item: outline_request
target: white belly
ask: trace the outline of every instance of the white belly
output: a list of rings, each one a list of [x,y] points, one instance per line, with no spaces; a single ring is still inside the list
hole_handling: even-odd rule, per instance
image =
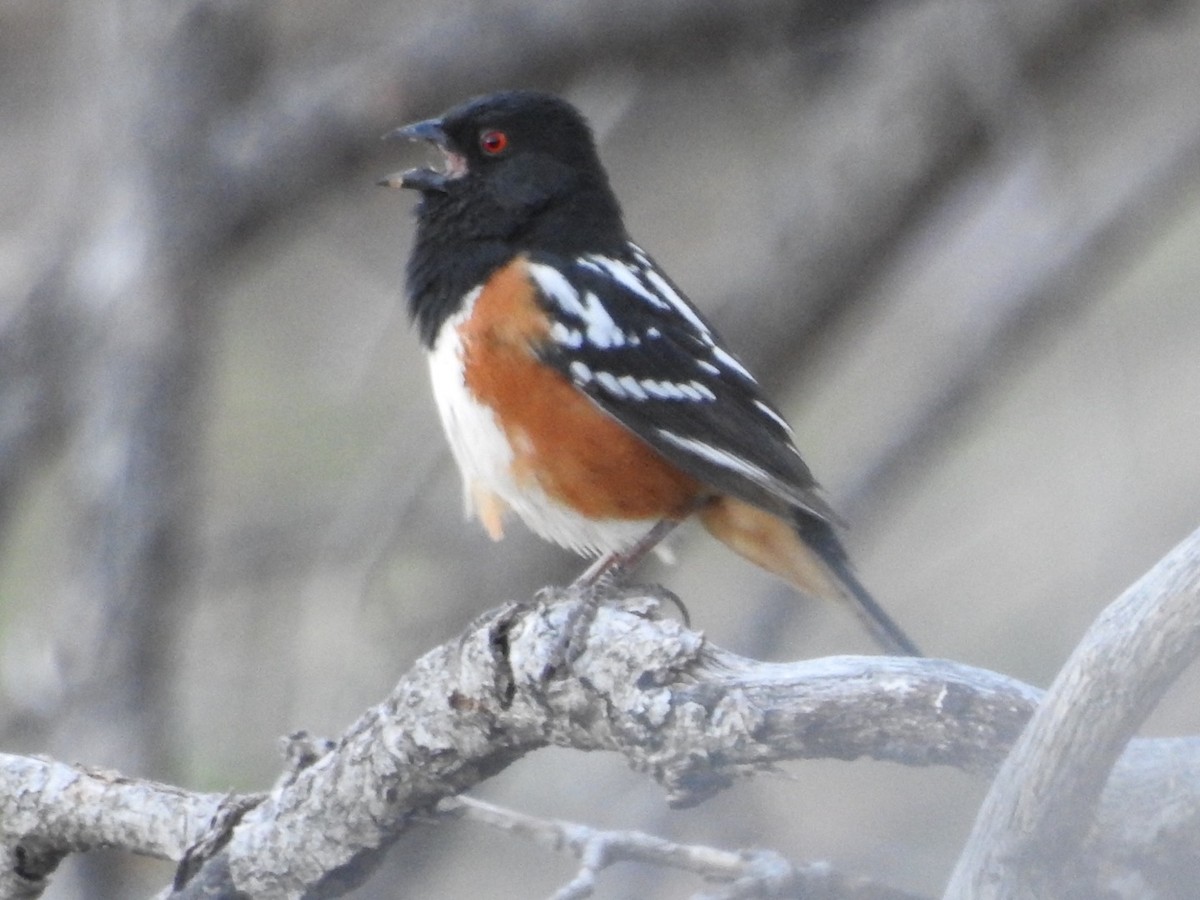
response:
[[[505,508],[513,509],[530,529],[544,538],[588,556],[629,548],[655,524],[653,520],[588,519],[548,496],[535,479],[518,482],[512,475],[513,450],[506,435],[489,408],[473,400],[464,381],[463,348],[457,327],[470,312],[479,290],[467,298],[464,310],[443,324],[429,359],[433,391],[446,436],[462,477],[465,512],[468,517],[479,516],[495,539],[501,537],[500,518]]]

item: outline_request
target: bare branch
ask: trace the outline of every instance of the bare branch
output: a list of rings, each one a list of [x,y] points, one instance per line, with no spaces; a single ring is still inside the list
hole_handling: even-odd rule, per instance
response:
[[[0,754],[0,852],[8,857],[0,871],[0,897],[37,897],[60,860],[68,854],[108,846],[162,859],[179,859],[207,831],[209,824],[229,798],[224,795],[191,792],[147,780],[126,778],[116,773],[42,759]]]
[[[727,888],[696,900],[718,900],[722,898],[796,896],[851,900],[919,900],[916,895],[896,890],[865,879],[849,878],[834,872],[827,864],[818,863],[797,867],[778,854],[768,850],[731,851],[696,845],[684,845],[639,831],[598,829],[579,823],[533,817],[466,796],[446,799],[437,808],[440,813],[463,818],[515,835],[552,850],[569,852],[583,863],[575,878],[552,896],[552,900],[572,900],[592,896],[598,871],[622,861],[642,862],[694,873],[711,882],[727,883]]]
[[[1194,532],[1104,611],[1063,668],[991,787],[945,897],[950,898],[1019,898],[1072,895],[1067,886],[1073,883],[1091,897],[1090,878],[1081,882],[1071,864],[1094,819],[1093,814],[1114,763],[1133,734],[1167,688],[1200,651],[1200,530]]]
[[[235,828],[228,844],[204,869],[228,869],[232,883],[250,895],[326,890],[328,878],[340,878],[367,862],[407,827],[410,817],[494,774],[527,752],[546,745],[621,752],[635,769],[649,773],[665,786],[672,804],[691,804],[728,785],[736,775],[761,770],[789,758],[873,756],[917,765],[948,764],[974,771],[991,771],[1034,707],[1037,691],[1003,676],[946,661],[847,656],[785,665],[758,663],[709,648],[701,636],[672,621],[655,620],[607,605],[599,609],[569,678],[544,676],[559,649],[563,622],[578,601],[569,599],[531,606],[510,606],[485,618],[463,638],[422,656],[386,702],[367,712],[338,742],[336,749],[279,786]]]
[[[1148,145],[1137,169],[1124,168],[1119,180],[1107,169],[1069,174],[1080,183],[1061,194],[1087,202],[1047,203],[1042,227],[1035,235],[1015,236],[1011,260],[995,263],[1010,273],[1001,293],[993,293],[986,302],[974,302],[970,328],[948,343],[944,358],[925,362],[944,374],[931,381],[936,387],[918,398],[918,404],[897,419],[901,426],[889,432],[888,442],[876,448],[869,462],[841,492],[840,509],[850,514],[866,505],[867,498],[906,482],[924,465],[968,407],[1014,356],[1014,350],[1045,329],[1048,320],[1065,318],[1094,300],[1095,285],[1144,240],[1150,224],[1161,220],[1180,204],[1181,185],[1190,184],[1200,172],[1200,119],[1179,122],[1171,141]]]
[[[916,765],[947,764],[978,772],[992,771],[1037,702],[1037,691],[1003,676],[946,661],[842,657],[787,664],[762,664],[709,648],[698,635],[671,621],[657,621],[610,606],[600,608],[570,678],[544,677],[559,648],[558,636],[575,600],[568,599],[530,607],[511,606],[486,618],[461,641],[446,645],[424,656],[385,703],[368,712],[338,743],[336,749],[275,790],[268,801],[245,817],[212,865],[228,870],[232,883],[251,894],[310,890],[367,862],[407,827],[411,815],[480,781],[531,750],[548,744],[622,753],[634,768],[656,777],[676,805],[693,803],[728,785],[736,775],[763,770],[785,759],[868,756]]]
[[[510,605],[481,618],[465,635],[422,656],[385,702],[366,712],[336,743],[298,738],[291,768],[266,798],[201,795],[40,760],[0,756],[0,827],[10,859],[17,848],[43,867],[35,872],[11,862],[3,877],[32,896],[63,854],[102,844],[179,860],[191,847],[190,881],[172,896],[199,897],[209,890],[236,890],[255,896],[293,895],[336,896],[356,881],[422,813],[493,775],[527,752],[547,745],[620,752],[634,768],[656,778],[676,806],[694,803],[728,785],[739,775],[767,771],[786,759],[874,757],[916,765],[944,764],[983,774],[993,772],[1040,700],[1037,690],[1001,675],[948,661],[841,656],[786,664],[759,663],[719,650],[677,622],[647,616],[645,600],[600,607],[567,672],[560,672],[564,622],[577,615],[579,598],[568,595],[529,605]],[[1153,751],[1161,742],[1140,741],[1116,770],[1099,815],[1111,848],[1122,833],[1154,833],[1162,815],[1144,806],[1133,823],[1124,797],[1149,781],[1139,766],[1160,765],[1155,783],[1188,781],[1185,797],[1200,798],[1200,741],[1172,742],[1168,752]],[[1171,810],[1172,827],[1185,827],[1200,818],[1200,803]],[[584,868],[595,868],[608,844],[594,841]],[[1182,565],[1195,559],[1174,554],[1165,564],[1180,580]],[[1145,837],[1130,853],[1130,869],[1144,864]],[[1155,587],[1150,577],[1130,592],[1138,598]]]
[[[737,774],[759,771],[787,758],[866,755],[918,764],[952,764],[976,771],[990,770],[1032,709],[1037,692],[1005,677],[944,661],[843,657],[785,665],[757,663],[708,647],[701,636],[672,621],[655,620],[612,606],[600,607],[570,677],[543,677],[560,649],[558,635],[579,600],[570,598],[533,606],[507,607],[485,618],[463,638],[423,656],[385,702],[369,711],[323,756],[283,781],[234,828],[227,844],[201,868],[193,884],[211,886],[213,875],[251,896],[327,890],[403,833],[414,814],[481,781],[532,749],[553,744],[588,750],[615,750],[667,787],[673,803],[694,803],[730,783]],[[115,844],[174,858],[199,837],[195,827],[219,814],[219,799],[201,796],[202,813],[185,815],[189,827],[166,839],[67,829],[63,852],[95,844]],[[70,817],[89,807],[74,797],[23,788],[32,775],[19,768],[5,796]],[[101,805],[131,803],[126,792],[141,783],[91,775],[64,766],[54,771],[96,794]],[[5,833],[19,841],[41,832],[39,824],[4,812]],[[152,785],[148,801],[157,803],[164,789]],[[185,888],[178,896],[199,896]]]
[[[1121,757],[1106,788],[1096,818],[1096,826],[1083,853],[1097,864],[1095,869],[1122,873],[1123,890],[1117,895],[1132,900],[1173,896],[1164,886],[1175,886],[1175,896],[1186,896],[1200,880],[1200,857],[1194,852],[1200,830],[1200,737],[1133,741]]]

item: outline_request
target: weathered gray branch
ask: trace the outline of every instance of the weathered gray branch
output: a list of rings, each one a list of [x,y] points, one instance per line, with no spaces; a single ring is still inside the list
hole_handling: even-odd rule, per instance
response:
[[[549,745],[619,752],[662,784],[674,804],[694,803],[729,784],[734,777],[794,758],[869,756],[920,765],[949,764],[975,771],[993,770],[1036,703],[1037,692],[1003,676],[945,661],[842,657],[786,665],[757,663],[709,647],[699,635],[674,622],[652,619],[614,607],[601,607],[568,677],[545,677],[560,647],[559,635],[575,599],[530,607],[509,607],[486,618],[467,635],[422,657],[386,702],[368,712],[338,741],[337,748],[273,791],[266,802],[243,819],[227,845],[197,878],[227,869],[231,882],[252,895],[322,889],[396,838],[413,814],[484,779],[533,749]]]
[[[550,744],[623,753],[632,766],[657,778],[674,804],[694,803],[729,784],[737,775],[762,770],[786,759],[869,756],[920,765],[946,764],[984,773],[995,767],[1036,703],[1037,691],[1003,676],[946,661],[843,657],[788,664],[757,663],[719,650],[679,624],[610,606],[600,608],[568,677],[548,675],[560,650],[563,621],[578,601],[570,598],[542,605],[507,607],[485,618],[464,636],[423,656],[384,703],[367,712],[327,753],[287,778],[233,829],[229,842],[196,876],[193,885],[227,884],[256,897],[309,891],[336,893],[346,877],[404,831],[413,815],[481,781],[527,752]],[[200,798],[176,810],[180,829],[173,839],[128,838],[119,831],[68,838],[64,850],[97,843],[122,843],[140,852],[175,858],[214,814],[219,798]],[[29,780],[28,770],[18,769],[3,797],[19,796],[29,808],[80,809],[72,797],[60,796],[51,777],[36,782],[41,789],[14,791]],[[0,809],[9,840],[47,839],[56,832],[37,820],[16,820]],[[104,797],[118,797],[136,782],[103,779]],[[17,835],[6,824],[23,822]]]
[[[1094,861],[1078,859],[1079,848],[1094,824],[1096,808],[1112,768],[1140,724],[1157,704],[1163,692],[1200,653],[1200,534],[1197,530],[1111,605],[1091,628],[1059,674],[992,785],[947,892],[947,900],[1024,900],[1035,897],[1094,896],[1091,880],[1080,876]]]
[[[899,427],[888,431],[888,442],[874,449],[852,483],[842,486],[840,508],[850,516],[883,490],[901,485],[920,471],[960,417],[1015,354],[1014,350],[1045,331],[1048,320],[1070,317],[1093,301],[1097,285],[1179,206],[1182,186],[1193,183],[1200,172],[1200,117],[1178,120],[1169,141],[1147,141],[1138,168],[1122,167],[1120,179],[1109,168],[1054,173],[1057,196],[1072,199],[1055,203],[1043,200],[1041,226],[1035,234],[1014,233],[992,253],[997,267],[1011,274],[1002,285],[989,284],[986,303],[968,295],[960,300],[975,310],[968,325],[932,359],[924,360],[925,369],[939,374],[929,378],[932,389],[915,397],[909,409],[894,412]],[[1014,177],[1035,185],[1048,183],[1048,173],[1024,171]]]
[[[568,851],[581,862],[579,873],[550,900],[579,900],[593,895],[599,870],[621,861],[638,861],[687,871],[724,886],[693,900],[731,900],[756,897],[799,896],[813,900],[922,900],[916,895],[861,878],[847,878],[821,862],[798,867],[771,850],[731,852],[710,847],[681,844],[642,832],[627,830],[616,831],[600,829],[578,823],[537,818],[468,797],[456,797],[441,802],[438,807],[439,814],[463,818],[524,838],[553,851]]]
[[[0,757],[0,820],[6,851],[44,864],[1,874],[31,897],[60,855],[89,846],[112,845],[175,859],[196,842],[211,848],[191,860],[192,879],[173,896],[198,897],[212,890],[263,896],[336,896],[370,867],[419,814],[491,776],[531,750],[549,745],[620,752],[634,768],[656,778],[676,806],[698,802],[742,775],[764,770],[787,759],[872,757],[915,765],[950,765],[981,774],[994,772],[1040,700],[1037,690],[1002,675],[943,660],[838,657],[785,664],[760,663],[725,652],[678,623],[650,615],[644,599],[602,607],[571,653],[570,671],[562,671],[562,629],[580,600],[565,595],[530,605],[509,605],[479,620],[465,635],[422,656],[385,702],[365,713],[335,744],[307,744],[294,769],[246,815],[228,816],[229,802],[39,760]],[[1178,866],[1178,859],[1149,861],[1155,846],[1193,832],[1200,821],[1200,740],[1134,741],[1115,769],[1096,816],[1098,834],[1107,835],[1110,852],[1118,835],[1133,836],[1121,860],[1133,871],[1150,864]],[[1197,583],[1197,533],[1185,554],[1174,553],[1116,604],[1105,623],[1156,604],[1153,594],[1167,577],[1168,605],[1181,587]],[[1177,801],[1168,812],[1152,805],[1130,810],[1127,797],[1150,783],[1172,783]],[[1184,651],[1181,638],[1161,637],[1156,647],[1176,662]],[[1143,705],[1154,691],[1130,685],[1127,695]],[[1104,741],[1105,757],[1120,751],[1119,739]],[[1159,686],[1172,669],[1167,665],[1147,682]],[[1105,661],[1087,653],[1088,665],[1106,673]],[[137,811],[144,832],[120,816]],[[1137,637],[1129,647],[1141,656],[1145,648]],[[1091,720],[1102,705],[1087,708]]]
[[[203,836],[227,799],[224,795],[195,793],[145,780],[128,778],[113,772],[69,765],[47,759],[0,754],[0,887],[0,898],[38,897],[63,856],[100,847],[117,847],[134,853],[167,859],[181,859],[188,848]]]

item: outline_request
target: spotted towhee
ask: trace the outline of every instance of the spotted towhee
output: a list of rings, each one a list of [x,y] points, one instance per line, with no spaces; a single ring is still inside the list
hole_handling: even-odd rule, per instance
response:
[[[552,95],[514,90],[474,99],[436,118],[401,127],[388,136],[431,142],[445,156],[443,168],[415,168],[380,183],[420,191],[416,240],[408,268],[408,305],[430,360],[434,393],[447,437],[463,479],[466,504],[495,540],[502,536],[504,514],[511,509],[540,536],[599,559],[585,577],[592,579],[616,565],[635,562],[678,522],[695,514],[710,533],[742,555],[811,595],[848,600],[883,649],[915,656],[919,651],[855,577],[834,526],[836,520],[794,444],[789,424],[763,396],[752,374],[723,344],[711,326],[641,248],[631,242],[587,123],[574,107]]]

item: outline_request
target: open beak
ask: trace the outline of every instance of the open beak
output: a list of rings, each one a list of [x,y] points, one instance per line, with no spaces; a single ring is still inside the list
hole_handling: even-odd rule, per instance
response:
[[[379,185],[394,188],[406,188],[429,192],[446,192],[448,181],[466,174],[466,159],[448,148],[448,140],[440,119],[429,119],[403,126],[384,135],[385,140],[427,141],[441,152],[446,166],[441,170],[431,167],[413,168],[387,176],[379,181]]]

